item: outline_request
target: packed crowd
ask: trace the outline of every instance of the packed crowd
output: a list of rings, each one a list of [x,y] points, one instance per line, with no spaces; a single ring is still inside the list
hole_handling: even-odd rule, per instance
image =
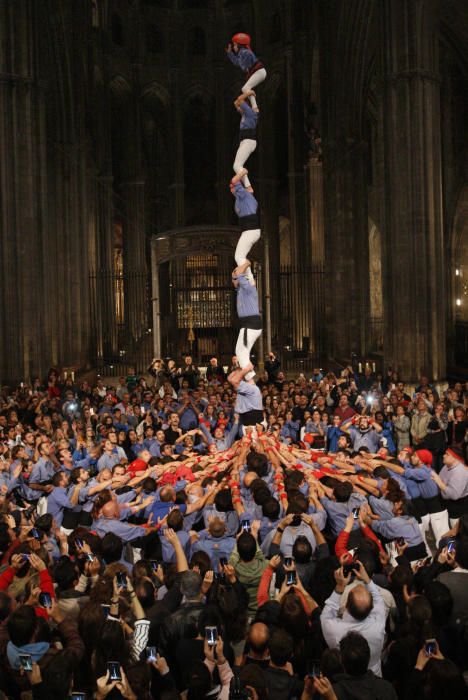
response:
[[[457,384],[440,394],[425,377],[411,390],[391,369],[383,376],[347,367],[339,375],[316,368],[310,376],[287,381],[273,352],[257,382],[263,398],[263,420],[246,428],[236,411],[236,357],[227,373],[214,357],[203,374],[187,355],[179,368],[174,361],[153,360],[146,377],[122,376],[116,386],[61,378],[59,370],[51,370],[48,378],[1,389],[0,405],[0,698],[51,698],[232,700],[391,699],[434,700],[446,695],[454,700],[468,696],[468,510],[467,423],[468,384]]]

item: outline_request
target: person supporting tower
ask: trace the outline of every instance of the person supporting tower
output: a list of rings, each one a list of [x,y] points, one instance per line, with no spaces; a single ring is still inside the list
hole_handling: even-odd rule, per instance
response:
[[[248,173],[244,167],[237,175],[232,178],[230,185],[231,192],[235,198],[235,209],[241,229],[241,235],[237,244],[234,257],[237,264],[239,266],[244,264],[253,245],[260,239],[261,233],[259,225],[258,207],[258,203],[254,195],[245,188],[241,183],[242,178]],[[245,273],[250,282],[254,278],[249,267]]]
[[[227,55],[232,64],[239,67],[247,74],[247,80],[242,88],[242,92],[245,93],[252,90],[266,79],[266,70],[262,62],[258,60],[250,46],[251,39],[249,35],[244,33],[237,33],[232,38],[226,49]],[[249,97],[251,105],[254,110],[258,111],[258,106],[256,100],[255,94]]]
[[[235,100],[234,105],[241,116],[239,136],[239,146],[235,158],[233,166],[234,171],[237,175],[243,169],[246,162],[257,146],[257,139],[256,132],[258,116],[258,112],[255,112],[246,101],[249,96],[254,95],[253,91],[244,92]],[[253,189],[250,182],[247,173],[242,177],[242,183],[249,193],[253,193]]]
[[[263,422],[263,409],[262,396],[259,388],[252,379],[247,379],[247,375],[251,373],[253,369],[253,365],[249,362],[243,369],[235,370],[228,376],[228,380],[237,393],[235,405],[235,411],[239,416],[239,423],[244,426],[254,426]]]
[[[262,319],[259,309],[258,293],[252,273],[250,273],[251,279],[247,277],[246,271],[250,269],[250,261],[246,260],[243,264],[234,269],[232,276],[232,282],[237,292],[237,298],[236,302],[240,328],[235,351],[241,370],[251,364],[250,357],[251,351],[255,343],[262,333]],[[249,372],[245,374],[245,380],[250,380],[254,377],[255,373],[252,368]]]

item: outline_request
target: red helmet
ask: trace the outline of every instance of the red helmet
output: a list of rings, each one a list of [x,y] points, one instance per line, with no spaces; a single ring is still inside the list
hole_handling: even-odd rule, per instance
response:
[[[246,46],[250,46],[251,41],[251,37],[248,34],[244,33],[236,33],[232,38],[232,42],[237,44],[240,45]]]

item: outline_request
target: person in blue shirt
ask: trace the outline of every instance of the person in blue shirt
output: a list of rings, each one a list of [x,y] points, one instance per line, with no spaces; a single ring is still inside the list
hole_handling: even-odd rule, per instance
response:
[[[34,465],[29,478],[29,488],[49,494],[52,489],[51,482],[52,478],[56,471],[53,463],[49,458],[51,447],[48,442],[42,442],[39,447],[40,458]]]
[[[378,410],[375,414],[375,421],[381,426],[382,430],[380,434],[386,447],[391,454],[395,456],[396,450],[393,434],[393,423],[385,420],[385,414]]]
[[[231,193],[235,198],[234,210],[238,218],[238,223],[241,230],[241,235],[237,244],[234,256],[237,266],[242,266],[246,261],[252,247],[260,239],[261,233],[257,199],[241,183],[242,178],[247,175],[247,171],[244,167],[238,174],[233,177],[230,183],[230,189]],[[246,269],[246,275],[250,282],[254,279],[249,265]]]
[[[242,369],[235,370],[229,375],[228,380],[237,392],[235,406],[235,410],[238,415],[241,425],[246,426],[253,426],[259,423],[263,420],[263,400],[260,390],[253,380],[254,379],[246,380],[244,376],[253,370],[253,366],[251,363]]]
[[[227,55],[232,64],[242,69],[248,78],[242,89],[243,93],[250,92],[266,79],[266,70],[262,62],[260,61],[250,47],[251,39],[249,35],[245,33],[237,33],[232,38],[226,49]],[[255,94],[250,96],[250,101],[253,109],[258,110]]]
[[[332,453],[336,453],[338,449],[338,442],[340,437],[346,437],[342,430],[340,429],[341,421],[339,416],[333,416],[333,424],[327,428],[327,451]]]
[[[354,452],[358,452],[361,447],[366,447],[372,453],[376,453],[380,443],[382,427],[371,419],[366,416],[358,416],[345,421],[341,426],[342,431],[349,434]]]
[[[441,496],[440,489],[432,477],[433,472],[432,465],[433,458],[429,450],[419,450],[410,456],[410,468],[406,467],[404,473],[405,477],[409,480],[417,483],[420,491],[420,495],[423,503],[423,511],[421,515],[421,527],[424,533],[432,526],[433,531],[437,546],[439,545],[439,541],[450,528],[447,510]]]
[[[199,551],[203,551],[207,553],[211,560],[212,568],[215,572],[218,571],[219,560],[222,558],[229,559],[236,544],[236,540],[234,536],[228,536],[226,533],[226,524],[220,517],[210,517],[209,520],[208,528],[199,532],[197,541],[192,544],[192,553]]]
[[[184,530],[184,517],[179,509],[175,509],[170,512],[167,518],[167,527],[174,531],[181,545],[187,559],[188,561],[190,559],[191,547],[190,533]],[[176,556],[174,548],[164,536],[161,537],[162,555],[163,561],[167,563],[176,563]],[[162,534],[166,531],[163,527]]]
[[[257,146],[257,137],[256,133],[258,117],[258,113],[253,110],[246,102],[247,98],[254,94],[252,90],[247,93],[242,94],[235,100],[234,105],[241,116],[239,136],[239,144],[233,165],[233,169],[236,174],[240,173],[244,168],[246,162]],[[247,174],[242,177],[242,184],[250,193],[254,192]]]
[[[78,506],[79,496],[81,488],[80,482],[74,485],[70,493],[66,490],[69,484],[69,476],[65,471],[61,471],[54,474],[52,481],[53,489],[49,495],[47,501],[47,511],[54,519],[58,527],[62,525],[65,509],[71,510],[76,508],[82,510]]]
[[[239,319],[240,329],[235,351],[241,370],[250,364],[250,353],[255,343],[262,333],[262,318],[259,311],[259,307],[258,292],[252,274],[252,280],[248,279],[247,271],[250,267],[250,263],[248,259],[245,262],[234,270],[232,274],[232,283],[236,290],[237,311]],[[245,380],[248,381],[254,377],[255,373],[252,369],[245,376]]]

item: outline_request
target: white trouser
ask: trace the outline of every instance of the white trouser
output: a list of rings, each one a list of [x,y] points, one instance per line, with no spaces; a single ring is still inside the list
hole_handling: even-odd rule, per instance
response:
[[[244,264],[251,249],[256,242],[260,239],[261,233],[260,229],[252,229],[243,231],[238,241],[234,255],[237,266]],[[246,271],[245,275],[249,281],[253,281],[253,277],[250,266]]]
[[[249,157],[255,150],[258,142],[254,139],[244,139],[240,142],[233,165],[233,171],[237,174],[241,171]],[[251,187],[251,184],[247,175],[243,175],[242,182],[245,188]]]
[[[241,327],[236,344],[235,353],[238,359],[239,365],[243,370],[250,362],[250,353],[255,343],[262,333],[262,330],[249,329],[245,329]],[[245,376],[246,381],[250,379],[256,374],[253,370]],[[246,332],[247,345],[244,344],[244,338]]]
[[[257,86],[265,80],[267,74],[265,68],[261,68],[252,74],[251,76],[243,86],[242,88],[242,92],[245,93],[250,90],[254,90]],[[253,109],[257,109],[258,108],[255,96],[250,96],[250,102]]]
[[[436,542],[437,547],[441,538],[447,533],[450,528],[449,523],[448,514],[447,510],[446,510],[430,514],[430,520],[432,528]]]
[[[458,524],[459,520],[459,518],[451,518],[449,519],[450,525],[450,527],[453,528]]]

